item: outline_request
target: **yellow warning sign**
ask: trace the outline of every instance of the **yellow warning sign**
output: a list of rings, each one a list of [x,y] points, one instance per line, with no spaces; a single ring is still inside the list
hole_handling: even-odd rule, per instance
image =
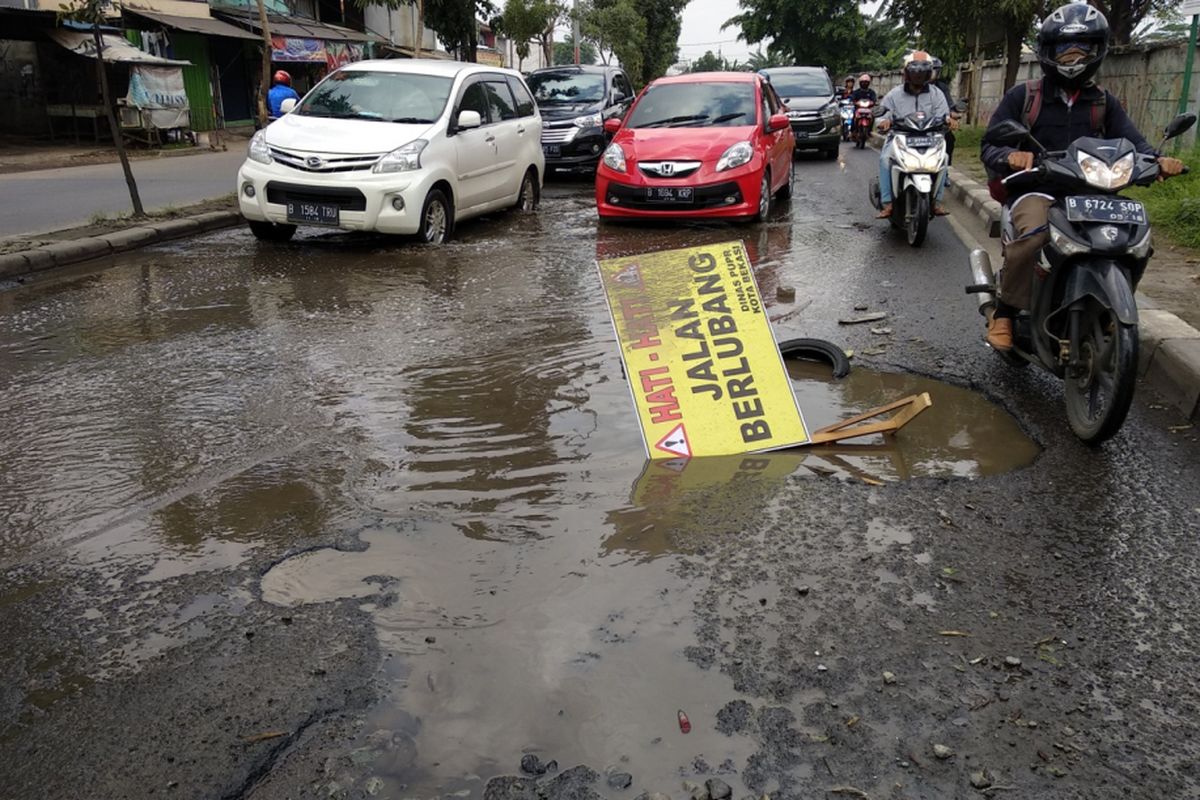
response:
[[[723,455],[770,450],[806,443],[809,438],[741,241],[598,261],[600,273],[648,454],[652,459]]]

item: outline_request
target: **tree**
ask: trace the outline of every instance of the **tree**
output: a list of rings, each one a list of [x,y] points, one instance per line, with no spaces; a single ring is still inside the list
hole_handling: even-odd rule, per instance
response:
[[[546,51],[544,46],[547,36],[552,34],[558,19],[564,10],[563,6],[554,0],[507,0],[502,14],[492,20],[493,29],[505,35],[514,42],[517,55],[522,61],[529,56],[531,42],[536,39],[543,44],[543,54],[548,63],[552,54]]]
[[[1090,0],[1091,4],[1097,7],[1106,17],[1109,22],[1113,45],[1125,45],[1131,43],[1137,28],[1147,16],[1164,17],[1169,16],[1178,5],[1178,0]]]
[[[875,18],[864,15],[865,28],[862,45],[862,52],[855,66],[856,71],[878,72],[896,69],[902,64],[903,56],[914,47],[907,29],[903,24],[888,18]],[[938,55],[947,63],[955,63],[939,51]]]
[[[1014,84],[1019,69],[1022,46],[1029,35],[1034,21],[1047,11],[1047,0],[980,0],[973,4],[963,4],[957,0],[893,0],[889,14],[917,32],[921,46],[936,53],[946,61],[955,61],[959,54],[993,55],[1002,54],[1006,58],[1005,91]],[[976,40],[980,42],[981,52],[975,53]]]
[[[751,44],[758,44],[770,39],[767,51],[770,58],[797,64],[823,64],[835,74],[845,70],[856,61],[860,52],[865,27],[857,0],[739,0],[740,13],[725,22],[722,29],[737,25],[741,30],[741,38]]]
[[[104,21],[103,8],[109,4],[102,0],[82,0],[71,7],[61,6],[57,16],[57,21],[67,20],[90,24],[91,28],[96,59],[97,80],[111,136],[119,159],[130,196],[134,218],[144,218],[145,213],[124,145],[122,134],[115,113],[103,57],[104,48],[100,28]]]
[[[747,69],[753,71],[757,71],[762,69],[781,66],[785,65],[782,59],[776,55],[773,56],[764,52],[761,46],[748,56]]]
[[[639,83],[643,85],[665,74],[667,69],[678,60],[678,42],[681,30],[681,13],[689,0],[638,0],[636,7],[646,22],[646,40],[643,49],[643,60],[641,66]]]
[[[574,39],[569,33],[564,42],[553,42],[553,64],[558,65],[574,64]],[[595,45],[590,41],[581,37],[580,46],[580,64],[595,64],[597,59],[597,51]]]
[[[462,61],[477,62],[478,34],[478,18],[488,19],[495,14],[495,5],[489,0],[423,0],[424,8],[424,24],[437,33],[448,50],[453,50]]]
[[[726,67],[724,59],[716,55],[710,49],[691,64],[688,71],[694,72],[724,71]]]
[[[636,81],[642,70],[643,62],[643,50],[647,37],[647,23],[632,0],[597,0],[580,9],[580,23],[581,35],[594,43],[604,64],[609,64],[614,55]]]

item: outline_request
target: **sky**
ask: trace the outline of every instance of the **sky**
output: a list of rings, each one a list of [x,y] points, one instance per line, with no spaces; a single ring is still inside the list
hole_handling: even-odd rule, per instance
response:
[[[679,48],[681,59],[693,60],[701,56],[708,50],[721,53],[726,59],[744,61],[757,46],[750,46],[737,38],[741,30],[734,26],[722,31],[721,26],[725,21],[739,13],[738,0],[691,0],[681,14],[682,27]],[[871,14],[878,6],[878,0],[864,4],[863,10]]]

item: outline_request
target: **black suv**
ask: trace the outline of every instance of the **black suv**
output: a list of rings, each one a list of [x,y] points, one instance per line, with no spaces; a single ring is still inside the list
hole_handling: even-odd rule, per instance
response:
[[[623,117],[634,97],[632,85],[625,71],[617,66],[595,65],[565,65],[535,70],[526,76],[526,82],[533,94],[543,120],[542,141],[547,175],[570,173],[592,175],[607,144],[602,123],[610,117]]]
[[[767,78],[788,109],[787,113],[794,135],[796,149],[819,149],[825,157],[832,159],[837,157],[840,141],[840,129],[842,122],[830,77],[824,67],[781,67],[760,70],[760,74]]]

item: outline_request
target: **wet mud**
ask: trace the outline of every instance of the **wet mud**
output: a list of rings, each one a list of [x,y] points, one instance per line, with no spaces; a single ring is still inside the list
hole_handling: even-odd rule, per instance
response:
[[[541,213],[475,221],[443,249],[305,231],[292,246],[264,247],[239,230],[153,248],[108,269],[0,294],[0,391],[11,425],[0,446],[0,624],[10,645],[0,656],[0,752],[14,797],[71,796],[90,778],[103,797],[633,797],[645,791],[685,797],[684,782],[719,778],[738,796],[809,797],[847,786],[874,797],[952,797],[1010,785],[1020,797],[1137,795],[1145,786],[1172,797],[1196,787],[1185,753],[1154,758],[1153,719],[1186,729],[1187,699],[1150,709],[1129,702],[1138,673],[1102,641],[1180,621],[1146,593],[1158,616],[1140,625],[1128,615],[1112,545],[1083,534],[1129,524],[1121,508],[1138,490],[1111,479],[1066,503],[1052,489],[1077,453],[1045,434],[1046,414],[1010,415],[962,352],[897,308],[892,260],[916,275],[919,268],[881,232],[862,232],[846,258],[881,271],[821,275],[822,253],[848,235],[798,201],[763,226],[597,227],[586,186],[549,186]],[[788,370],[810,428],[831,423],[908,394],[930,391],[935,405],[897,435],[826,447],[716,459],[646,462],[593,262],[596,257],[744,237],[764,295],[794,285],[796,302],[770,304],[779,338],[817,334],[863,350],[882,335],[839,328],[836,318],[862,303],[891,308],[894,343],[837,382],[823,365],[789,360]],[[1146,524],[1151,538],[1172,552],[1171,523],[1200,507],[1195,491],[1168,482]],[[1176,652],[1149,669],[1161,681],[1196,652],[1184,628]],[[1185,474],[1196,453],[1176,450],[1167,475]],[[520,771],[527,755],[557,769]],[[841,181],[837,165],[825,166],[821,181]]]

